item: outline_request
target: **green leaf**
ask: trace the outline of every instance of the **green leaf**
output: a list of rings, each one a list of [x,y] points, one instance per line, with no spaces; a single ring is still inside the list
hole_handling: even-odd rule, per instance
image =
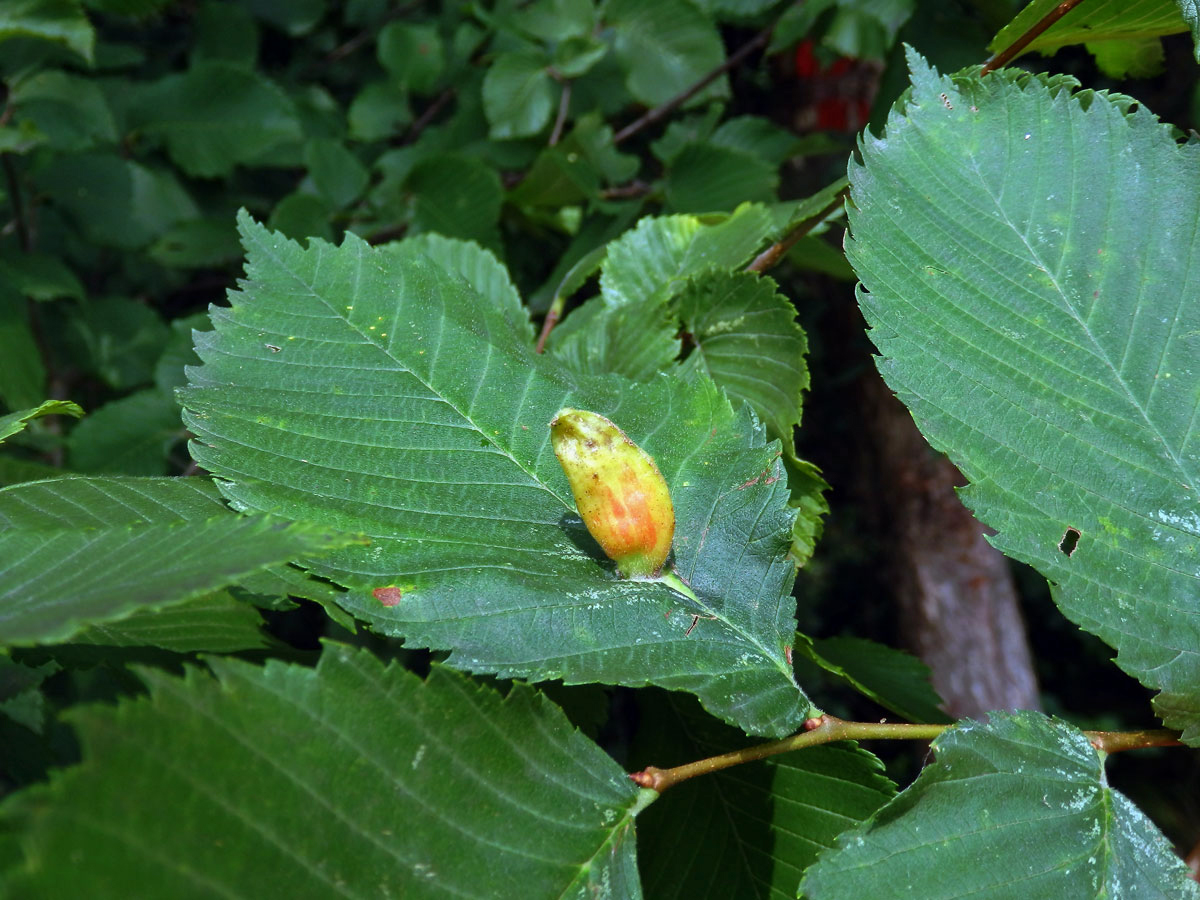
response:
[[[711,145],[723,147],[758,157],[773,166],[778,166],[796,153],[800,145],[799,138],[793,133],[760,116],[741,116],[725,120],[713,133],[708,141]]]
[[[47,415],[63,414],[73,416],[77,418],[83,416],[83,410],[76,404],[70,401],[48,400],[36,407],[16,412],[0,417],[0,442],[24,430],[28,422]]]
[[[38,301],[65,298],[84,300],[84,288],[76,275],[58,256],[34,251],[29,253],[23,252],[0,256],[0,278],[5,279],[24,296]]]
[[[928,667],[918,659],[905,652],[868,640],[851,637],[838,637],[826,639],[798,638],[796,651],[822,668],[844,680],[866,696],[910,722],[919,723],[946,723],[952,720],[939,708],[942,700],[930,684]]]
[[[258,18],[294,37],[305,34],[314,28],[326,13],[326,0],[242,0],[243,4]]]
[[[285,523],[266,517],[242,517],[231,513],[203,487],[182,479],[66,478],[0,488],[0,555],[7,563],[0,594],[0,644],[17,645],[65,641],[87,625],[121,619],[140,609],[155,609],[186,601],[267,566],[348,543],[346,538],[332,537],[327,529]]]
[[[490,126],[490,136],[497,140],[532,136],[539,132],[548,124],[555,105],[555,94],[553,82],[546,70],[547,61],[542,53],[535,51],[520,51],[500,54],[488,68],[483,83],[483,97],[484,111]]]
[[[443,44],[435,26],[394,21],[383,27],[378,36],[377,53],[379,61],[403,87],[420,94],[430,93],[437,87],[445,66],[445,60]]]
[[[402,254],[411,249],[419,251],[449,274],[459,277],[466,281],[485,303],[502,314],[513,332],[532,342],[534,335],[528,314],[506,269],[493,253],[473,242],[453,239],[434,234],[426,234],[408,239],[389,248]]]
[[[637,100],[651,106],[663,103],[692,85],[725,61],[725,50],[714,22],[690,0],[658,0],[650,4],[637,0],[610,0],[605,9],[606,21],[614,29],[616,57],[626,74],[626,86]],[[689,101],[690,106],[729,96],[729,84],[724,74]]]
[[[752,732],[783,735],[806,717],[810,706],[792,679],[788,648],[794,633],[793,570],[786,553],[793,518],[782,483],[744,483],[779,463],[747,412],[737,416],[711,382],[659,379],[642,386],[614,377],[576,378],[550,357],[533,355],[528,331],[419,253],[374,250],[351,235],[339,249],[314,241],[306,252],[242,216],[249,258],[245,291],[231,295],[232,309],[212,309],[215,332],[197,337],[204,366],[190,371],[193,386],[182,393],[196,461],[221,477],[222,488],[239,508],[264,509],[370,535],[371,547],[334,553],[311,571],[351,589],[341,604],[381,632],[403,636],[410,645],[452,649],[451,665],[514,677],[634,684],[654,683],[697,693],[710,709]],[[654,457],[671,487],[676,514],[675,569],[701,599],[696,603],[660,583],[619,581],[577,518],[565,477],[549,446],[548,421],[564,406],[595,410],[612,419]]]
[[[762,205],[744,204],[725,218],[711,225],[698,217],[681,215],[642,220],[639,226],[611,244],[601,278],[601,288],[605,300],[614,305],[629,304],[654,300],[664,301],[676,295],[689,278],[704,272],[738,267],[749,260],[771,229],[770,217]]]
[[[358,140],[371,141],[383,139],[396,134],[400,128],[412,121],[412,114],[409,107],[407,91],[402,87],[389,82],[375,82],[366,84],[352,102],[347,113],[350,136]]]
[[[147,383],[152,379],[154,367],[168,338],[168,330],[155,310],[144,304],[126,298],[110,297],[86,305],[73,312],[65,328],[64,353],[70,357],[74,365],[103,379],[113,388],[126,389]]]
[[[1137,40],[1174,34],[1187,30],[1190,21],[1194,32],[1196,25],[1195,13],[1185,22],[1186,11],[1192,4],[1187,0],[1101,0],[1093,3],[1084,4],[1065,15],[1032,40],[1022,52],[1036,51],[1049,55],[1064,46],[1083,43],[1093,44],[1110,40]],[[1060,4],[1056,0],[1033,0],[993,38],[988,48],[994,52],[1007,48]]]
[[[917,0],[837,0],[836,10],[825,29],[823,44],[835,51],[837,55],[860,59],[885,60],[893,45],[899,30],[911,17]]]
[[[305,149],[305,163],[316,189],[328,202],[333,209],[342,209],[358,198],[366,187],[369,176],[367,170],[355,155],[341,141],[333,139],[313,139],[308,142]]]
[[[561,42],[573,37],[583,37],[589,35],[596,26],[596,10],[593,0],[536,0],[517,13],[513,20],[514,24],[528,34],[548,42]]]
[[[191,198],[172,172],[164,169],[153,169],[110,152],[86,152],[77,154],[58,154],[37,176],[37,184],[73,221],[85,239],[100,245],[129,250],[142,247],[180,221],[196,217],[199,213]]]
[[[178,407],[172,396],[152,387],[112,401],[94,411],[72,430],[67,440],[71,467],[76,471],[88,473],[107,473],[131,475],[162,475],[168,472],[167,454],[172,445],[184,437]]]
[[[268,163],[269,154],[283,146],[298,143],[303,135],[293,102],[272,82],[256,72],[228,62],[202,60],[181,74],[167,76],[148,90],[136,113],[145,135],[163,140],[173,161],[188,175],[211,178],[228,175],[237,166]]]
[[[1161,39],[1156,37],[1131,40],[1112,40],[1085,44],[1087,49],[1092,53],[1100,70],[1107,76],[1114,79],[1135,78],[1148,78],[1161,74],[1164,68],[1165,55]]]
[[[547,347],[572,369],[582,373],[615,373],[643,381],[660,371],[674,367],[680,349],[678,315],[666,305],[698,275],[736,266],[748,259],[770,228],[769,217],[762,206],[744,205],[724,221],[707,226],[696,216],[675,216],[643,219],[639,226],[610,243],[602,269],[600,296],[575,311],[552,334]]]
[[[412,225],[417,232],[436,232],[446,236],[477,241],[487,248],[499,248],[500,242],[497,225],[503,200],[503,191],[496,171],[478,158],[448,153],[419,162],[408,175],[404,185],[412,193],[414,207]]]
[[[842,832],[865,819],[894,795],[895,787],[885,776],[878,758],[849,742],[839,742],[753,762],[676,785],[638,818],[639,856],[644,888],[648,897],[722,900],[729,898],[795,898],[801,874]],[[688,698],[643,691],[639,696],[640,723],[633,751],[634,759],[661,767],[679,765],[753,745],[745,736],[703,714]]]
[[[683,365],[684,372],[705,371],[731,398],[748,402],[773,433],[791,447],[794,427],[800,423],[802,392],[809,387],[809,375],[805,359],[808,345],[803,331],[795,320],[795,309],[787,299],[777,293],[774,280],[746,272],[717,274],[692,283],[679,297],[679,313],[696,346]]]
[[[589,36],[572,37],[558,44],[555,49],[553,65],[555,70],[566,78],[579,78],[589,71],[608,55],[609,47],[602,40]]]
[[[241,255],[235,227],[230,217],[222,215],[188,220],[176,224],[159,237],[147,250],[149,256],[162,265],[175,268],[192,268],[217,267],[237,259]]]
[[[44,70],[17,82],[9,99],[19,118],[31,120],[41,133],[47,136],[49,146],[61,150],[83,150],[97,143],[114,145],[119,139],[116,123],[102,92],[95,81],[56,70]]]
[[[842,835],[837,851],[823,855],[802,881],[801,895],[809,900],[857,900],[864,897],[894,896],[898,885],[917,889],[921,898],[987,900],[1020,897],[1200,898],[1200,887],[1154,825],[1123,795],[1107,786],[1102,757],[1083,733],[1062,722],[1029,711],[1015,714],[992,713],[990,724],[968,722],[946,732],[934,742],[936,761],[924,769],[916,782],[861,827]]]
[[[665,188],[668,204],[673,212],[710,212],[730,210],[742,202],[774,202],[779,182],[778,167],[751,154],[706,142],[697,142],[684,147],[666,174]]]
[[[235,660],[210,659],[215,678],[192,669],[183,680],[151,670],[142,672],[151,696],[73,712],[83,747],[83,762],[52,781],[9,798],[5,816],[25,833],[25,864],[9,885],[24,896],[77,898],[80,884],[88,884],[88,898],[227,896],[264,897],[479,897],[481,889],[526,897],[608,896],[639,899],[633,817],[647,800],[609,757],[574,729],[560,710],[528,686],[517,684],[506,697],[436,665],[426,681],[393,664],[386,668],[369,653],[331,644],[315,670],[271,661],[264,669]],[[171,848],[163,850],[163,822],[171,822]]]
[[[205,61],[221,61],[253,69],[258,57],[258,49],[261,36],[257,24],[251,15],[242,5],[229,3],[224,0],[205,0],[196,10],[193,20],[193,27],[195,35],[191,58],[192,65]]]
[[[270,646],[270,640],[262,630],[262,618],[252,605],[236,599],[226,591],[217,591],[165,609],[139,611],[119,621],[90,626],[70,639],[72,645],[84,644],[111,647],[154,647],[178,653],[187,653],[201,651],[212,653],[232,653]]]
[[[46,372],[41,352],[31,326],[29,304],[0,274],[0,357],[5,361],[0,373],[0,399],[9,409],[20,409],[39,402],[46,394]]]
[[[78,54],[90,63],[93,59],[94,31],[79,3],[74,0],[7,0],[0,9],[0,43],[12,38],[32,38],[61,44]]]
[[[323,198],[299,190],[285,196],[277,203],[272,211],[269,221],[271,227],[297,240],[313,237],[329,240],[334,236],[330,221],[333,212]]]
[[[914,89],[905,116],[891,115],[886,140],[863,141],[863,166],[853,165],[848,256],[863,283],[859,299],[882,357],[879,368],[935,447],[946,451],[971,483],[961,495],[982,521],[998,532],[991,540],[1002,552],[1033,565],[1051,581],[1054,600],[1068,617],[1118,649],[1117,663],[1159,694],[1157,711],[1190,742],[1200,741],[1200,477],[1195,456],[1200,307],[1190,302],[1193,261],[1200,251],[1192,226],[1200,210],[1196,176],[1200,147],[1176,144],[1171,130],[1143,109],[1104,94],[1070,95],[1011,71],[955,81],[940,77],[913,54]]]
[[[0,659],[0,713],[36,734],[43,733],[46,716],[46,703],[40,687],[45,679],[59,670],[59,665],[52,660],[35,667],[15,662],[5,654]]]
[[[171,4],[172,0],[83,0],[88,8],[113,15],[139,19],[147,18],[159,12]]]

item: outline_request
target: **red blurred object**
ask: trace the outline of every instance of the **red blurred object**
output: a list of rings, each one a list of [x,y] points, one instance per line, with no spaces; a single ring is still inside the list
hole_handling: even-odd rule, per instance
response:
[[[834,131],[856,131],[865,125],[869,114],[870,100],[863,90],[863,80],[859,75],[857,61],[846,57],[837,58],[827,66],[822,65],[814,52],[815,46],[813,40],[805,40],[797,45],[795,53],[795,72],[811,91],[811,105],[815,113],[810,126],[813,130]]]

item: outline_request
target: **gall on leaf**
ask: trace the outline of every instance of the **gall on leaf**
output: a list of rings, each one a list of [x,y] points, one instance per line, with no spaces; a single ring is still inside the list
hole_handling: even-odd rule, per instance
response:
[[[675,519],[669,489],[654,460],[609,419],[593,412],[563,408],[550,423],[553,448],[570,484],[580,516],[588,530],[625,578],[658,578],[669,553],[674,535]]]

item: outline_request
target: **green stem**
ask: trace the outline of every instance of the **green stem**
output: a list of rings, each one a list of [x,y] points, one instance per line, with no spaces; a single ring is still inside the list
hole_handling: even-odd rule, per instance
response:
[[[709,774],[734,766],[780,754],[841,740],[932,740],[954,725],[928,724],[849,722],[826,714],[806,720],[803,732],[784,739],[741,749],[669,769],[650,766],[629,776],[640,787],[652,789],[660,793],[673,785],[699,775]],[[1128,732],[1085,732],[1093,746],[1105,753],[1148,747],[1181,745],[1179,733],[1165,729],[1154,729]]]

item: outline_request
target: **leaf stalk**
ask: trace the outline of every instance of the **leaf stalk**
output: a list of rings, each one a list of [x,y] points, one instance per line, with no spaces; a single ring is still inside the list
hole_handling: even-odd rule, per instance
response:
[[[955,725],[876,722],[850,722],[828,714],[806,719],[802,732],[783,739],[740,749],[665,770],[651,765],[628,776],[638,785],[661,793],[674,785],[700,775],[710,774],[738,765],[805,748],[842,740],[931,740]],[[1085,735],[1097,750],[1109,754],[1126,750],[1160,746],[1181,746],[1180,733],[1166,729],[1149,729],[1126,732],[1085,731]]]

